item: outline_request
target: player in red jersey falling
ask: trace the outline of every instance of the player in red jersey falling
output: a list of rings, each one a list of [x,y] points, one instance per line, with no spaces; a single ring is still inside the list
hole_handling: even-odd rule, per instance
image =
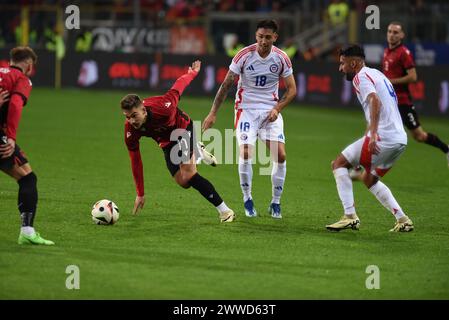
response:
[[[21,231],[18,240],[18,244],[30,244],[53,245],[54,242],[44,239],[34,230],[33,223],[35,219],[38,199],[37,184],[37,178],[30,165],[25,155],[16,143],[16,136],[23,108],[27,103],[32,88],[32,84],[28,77],[32,72],[34,66],[37,60],[37,56],[31,48],[27,47],[16,47],[10,51],[10,66],[6,67],[0,68],[0,87],[2,94],[0,100],[0,170],[15,179],[19,185],[18,200],[18,207],[22,222]],[[5,96],[5,92],[9,93],[9,99]]]
[[[388,27],[387,32],[387,38],[388,46],[384,51],[382,63],[383,72],[389,79],[393,85],[398,98],[398,105],[402,120],[404,124],[412,134],[413,138],[417,141],[426,143],[439,149],[446,154],[449,166],[449,146],[440,140],[438,136],[425,131],[421,126],[414,106],[412,102],[408,85],[417,81],[417,74],[413,57],[409,50],[401,43],[405,36],[402,24],[399,22],[391,22]]]
[[[178,108],[178,102],[184,90],[197,75],[201,67],[201,61],[194,61],[187,73],[178,78],[172,87],[162,96],[154,96],[141,100],[136,94],[128,94],[121,101],[121,108],[126,118],[125,127],[125,142],[129,152],[137,194],[134,205],[133,214],[137,214],[139,210],[143,208],[145,201],[143,167],[139,146],[139,139],[144,136],[153,138],[163,150],[167,167],[176,182],[183,188],[193,187],[218,210],[221,222],[232,222],[236,216],[221,198],[211,183],[197,172],[194,150],[194,142],[193,125],[189,116]]]

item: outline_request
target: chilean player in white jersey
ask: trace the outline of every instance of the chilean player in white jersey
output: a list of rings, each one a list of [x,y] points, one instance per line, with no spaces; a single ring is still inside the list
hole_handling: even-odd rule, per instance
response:
[[[252,178],[252,154],[258,137],[266,143],[273,160],[273,167],[271,176],[272,184],[272,198],[269,210],[273,218],[282,219],[280,204],[286,173],[285,135],[283,131],[283,120],[281,112],[296,95],[296,87],[291,62],[286,53],[272,45],[278,39],[278,27],[276,22],[272,20],[264,20],[259,22],[256,28],[256,43],[239,51],[233,59],[228,72],[216,95],[210,112],[203,122],[203,130],[210,128],[215,122],[218,109],[226,97],[228,91],[234,84],[234,80],[239,76],[238,85],[235,102],[235,119],[234,124],[240,149],[239,162],[239,171],[240,183],[243,195],[245,213],[249,217],[256,217],[257,214],[251,194]],[[282,76],[286,87],[284,95],[279,99],[278,94],[279,80]]]
[[[356,45],[351,45],[342,49],[340,53],[340,63],[339,70],[345,74],[347,80],[352,82],[359,101],[362,105],[367,123],[366,135],[344,149],[340,155],[331,163],[338,191],[344,210],[344,216],[337,222],[325,227],[330,230],[335,231],[350,228],[358,231],[360,222],[355,209],[352,182],[347,169],[361,165],[366,169],[363,178],[364,184],[380,203],[392,213],[396,219],[396,225],[389,231],[400,232],[412,231],[414,227],[412,222],[403,211],[387,186],[378,180],[385,175],[404,151],[407,143],[407,138],[398,109],[396,94],[390,81],[378,70],[366,67],[364,61],[365,56],[362,48]]]

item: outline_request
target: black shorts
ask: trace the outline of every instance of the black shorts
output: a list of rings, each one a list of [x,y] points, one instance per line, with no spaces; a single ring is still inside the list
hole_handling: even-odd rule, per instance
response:
[[[180,168],[180,164],[188,162],[191,159],[194,152],[195,145],[194,140],[193,125],[191,121],[185,129],[176,129],[179,130],[178,140],[173,142],[169,145],[163,148],[164,155],[167,167],[173,177]]]
[[[27,163],[28,163],[28,161],[25,155],[18,145],[16,143],[15,148],[15,149],[13,153],[10,157],[3,159],[0,158],[0,170],[6,170],[10,169],[16,164],[19,166],[21,166]],[[0,130],[0,144],[4,144],[5,139],[6,141],[6,137],[3,132],[3,131]]]
[[[398,106],[403,123],[409,130],[413,130],[421,126],[414,106],[412,105],[407,105],[401,104],[403,105],[398,105]]]

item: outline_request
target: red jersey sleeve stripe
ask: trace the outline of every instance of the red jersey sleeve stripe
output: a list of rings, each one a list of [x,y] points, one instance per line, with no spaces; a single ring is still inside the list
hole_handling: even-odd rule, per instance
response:
[[[358,78],[358,74],[354,77],[353,82],[355,86],[359,86],[359,82],[360,83]]]
[[[239,60],[245,55],[250,52],[254,51],[256,48],[256,44],[252,45],[243,49],[234,57],[233,61],[234,63],[238,63]]]
[[[255,49],[256,48],[256,44],[255,44],[248,46],[242,49],[238,52],[234,58],[235,59],[239,59],[241,56],[242,55],[248,52],[253,48]]]
[[[375,84],[375,83],[373,79],[366,73],[365,74],[368,78],[373,84],[374,86]]]
[[[237,53],[233,59],[233,60],[235,63],[239,60],[241,56],[250,51],[249,50],[248,48],[247,48],[245,48],[243,49]]]
[[[286,64],[290,69],[292,66],[290,59],[288,57],[283,51],[276,47],[274,47],[274,51],[277,53],[283,58],[286,63]]]

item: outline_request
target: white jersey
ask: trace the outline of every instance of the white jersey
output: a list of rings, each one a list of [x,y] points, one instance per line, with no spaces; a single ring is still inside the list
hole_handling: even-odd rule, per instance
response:
[[[392,144],[397,143],[407,145],[407,136],[405,132],[397,104],[397,97],[392,84],[379,70],[367,67],[363,67],[353,79],[353,85],[357,94],[357,96],[363,108],[367,122],[370,123],[370,106],[367,100],[368,95],[371,93],[376,93],[381,102],[378,130],[378,135],[381,141],[388,144]],[[368,136],[370,136],[370,132],[368,132]]]
[[[257,51],[257,44],[253,44],[240,50],[233,59],[228,69],[240,76],[236,95],[235,104],[235,109],[253,109],[270,110],[276,105],[279,98],[278,96],[279,82],[280,77],[286,78],[293,73],[292,64],[286,53],[273,45],[270,54],[265,58],[261,58]]]

